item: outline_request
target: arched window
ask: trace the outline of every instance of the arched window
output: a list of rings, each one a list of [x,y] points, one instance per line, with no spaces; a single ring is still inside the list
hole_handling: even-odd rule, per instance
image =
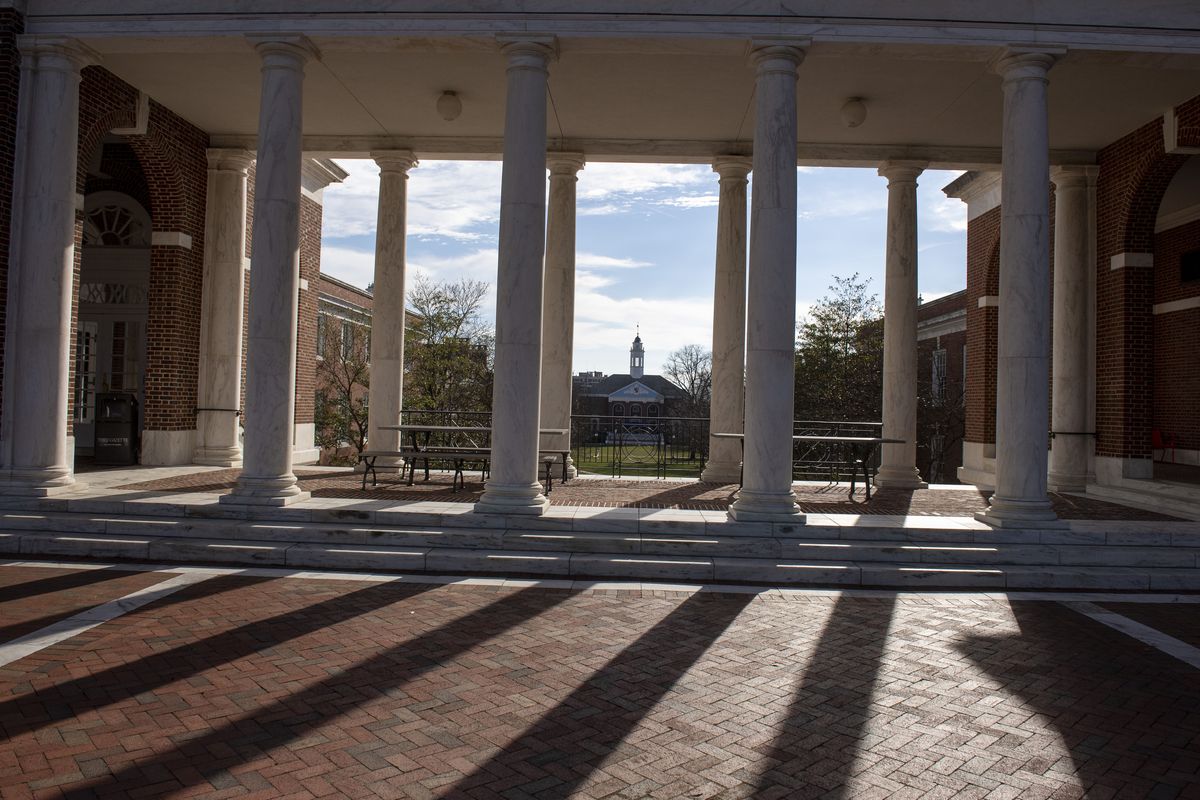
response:
[[[623,403],[612,403],[612,415],[617,416],[625,416],[625,407]]]
[[[632,417],[642,417],[642,405],[639,403],[632,403],[630,406],[629,415]]]
[[[85,209],[83,225],[83,245],[92,246],[147,247],[151,245],[151,226],[149,214],[135,199],[121,192],[106,191],[89,194],[85,200]]]
[[[659,408],[657,404],[650,404],[647,409],[647,415],[650,417],[655,417],[659,416]]]

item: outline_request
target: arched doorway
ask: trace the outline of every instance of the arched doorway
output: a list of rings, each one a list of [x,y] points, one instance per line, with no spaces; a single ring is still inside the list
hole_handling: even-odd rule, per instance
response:
[[[85,194],[74,369],[74,425],[76,457],[88,458],[95,452],[96,394],[115,392],[133,395],[137,400],[137,430],[142,428],[140,409],[144,407],[144,395],[150,262],[151,224],[149,211],[129,193],[107,189]]]

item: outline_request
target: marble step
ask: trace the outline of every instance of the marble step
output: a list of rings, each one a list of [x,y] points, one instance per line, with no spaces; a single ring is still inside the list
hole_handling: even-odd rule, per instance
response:
[[[1088,485],[1087,496],[1132,507],[1180,517],[1191,520],[1200,520],[1200,487],[1194,487],[1178,484],[1165,485],[1154,482],[1131,479],[1123,479],[1122,486],[1100,485]]]
[[[124,559],[155,563],[183,563],[428,573],[654,580],[672,582],[718,582],[836,587],[1003,589],[1082,589],[1186,591],[1200,589],[1200,568],[1042,565],[813,560],[719,556],[679,556],[648,554],[384,546],[272,541],[246,541],[177,537],[147,537],[27,532],[0,536],[0,551],[15,555],[78,558]]]

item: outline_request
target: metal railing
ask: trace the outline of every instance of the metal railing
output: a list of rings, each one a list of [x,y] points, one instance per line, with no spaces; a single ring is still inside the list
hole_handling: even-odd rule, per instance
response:
[[[610,476],[699,477],[708,458],[709,418],[669,417],[636,418],[620,416],[572,415],[569,438],[572,458],[579,473]],[[831,442],[801,442],[796,443],[793,452],[793,479],[837,481],[852,474],[855,464],[846,447]],[[793,424],[794,435],[845,436],[882,436],[882,422],[797,420]],[[491,426],[492,412],[436,410],[405,410],[401,422],[412,424],[475,426]],[[879,457],[877,450],[870,468],[877,469]]]

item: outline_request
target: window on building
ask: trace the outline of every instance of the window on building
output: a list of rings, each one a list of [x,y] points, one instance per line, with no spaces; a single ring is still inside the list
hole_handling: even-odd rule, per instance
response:
[[[634,403],[630,405],[629,414],[632,417],[640,417],[642,414],[642,407],[640,403]]]
[[[325,315],[321,314],[317,319],[316,346],[316,353],[318,358],[323,358],[325,354],[325,342],[327,319]]]
[[[612,403],[612,414],[615,416],[625,416],[625,407],[623,403]]]
[[[946,380],[946,360],[947,352],[943,347],[932,351],[932,358],[931,391],[933,399],[939,402],[944,399]]]
[[[353,323],[345,320],[342,323],[342,358],[348,360],[351,356],[353,349],[353,338],[354,334],[353,327]]]
[[[659,414],[659,409],[656,404],[652,404],[647,407],[647,413],[649,417],[657,417]]]

